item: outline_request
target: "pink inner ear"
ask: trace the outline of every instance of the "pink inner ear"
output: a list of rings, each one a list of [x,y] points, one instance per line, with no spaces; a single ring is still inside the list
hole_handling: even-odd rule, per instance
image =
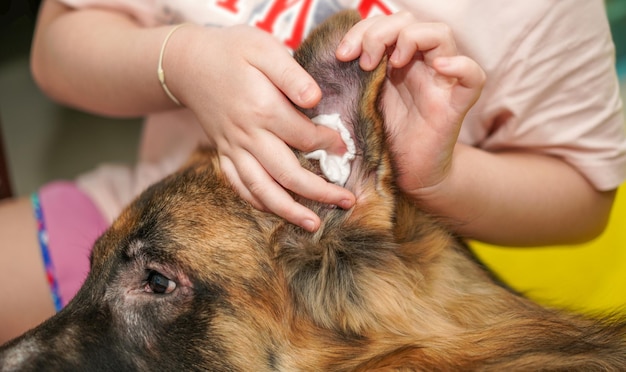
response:
[[[377,103],[385,75],[385,61],[381,63],[375,71],[362,71],[357,60],[346,62],[339,61],[335,55],[336,48],[345,34],[361,18],[357,12],[342,12],[331,17],[315,29],[311,33],[294,53],[294,57],[315,80],[321,88],[322,98],[315,108],[300,110],[311,119],[323,114],[339,114],[342,122],[355,145],[354,154],[349,175],[345,180],[344,187],[354,192],[357,197],[370,199],[369,195],[375,199],[378,195],[388,199],[389,195],[379,195],[384,187],[389,187],[392,180],[381,113]]]

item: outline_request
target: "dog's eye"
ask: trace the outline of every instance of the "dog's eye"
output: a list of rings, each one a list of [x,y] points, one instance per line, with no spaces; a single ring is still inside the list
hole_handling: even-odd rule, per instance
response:
[[[151,270],[148,275],[148,276],[145,288],[146,292],[154,293],[159,294],[168,294],[172,292],[176,287],[176,283],[158,272],[153,270]]]

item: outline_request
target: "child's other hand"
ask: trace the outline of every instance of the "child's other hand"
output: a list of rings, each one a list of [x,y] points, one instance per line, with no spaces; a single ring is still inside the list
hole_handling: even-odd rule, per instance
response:
[[[313,107],[321,99],[321,91],[310,75],[292,58],[287,49],[269,34],[249,26],[236,26],[222,29],[195,29],[189,31],[202,33],[186,58],[185,69],[177,78],[186,80],[178,90],[184,105],[193,110],[219,153],[222,169],[242,197],[259,209],[273,212],[291,222],[311,231],[317,230],[321,221],[317,215],[293,199],[286,190],[312,200],[348,208],[354,204],[354,195],[344,188],[337,186],[302,168],[288,145],[306,152],[321,148],[340,153],[344,146],[337,132],[314,124],[294,107],[290,101],[304,108]]]
[[[385,55],[389,55],[389,69],[383,99],[383,103],[387,129],[391,136],[395,160],[400,170],[398,182],[400,187],[407,193],[415,195],[422,189],[435,187],[445,181],[452,167],[452,156],[462,122],[467,112],[479,97],[486,76],[478,64],[467,57],[458,55],[454,38],[451,31],[446,25],[438,23],[420,23],[410,13],[401,12],[388,16],[377,16],[359,22],[347,33],[337,50],[337,58],[346,61],[360,57],[360,65],[365,70],[373,70]]]

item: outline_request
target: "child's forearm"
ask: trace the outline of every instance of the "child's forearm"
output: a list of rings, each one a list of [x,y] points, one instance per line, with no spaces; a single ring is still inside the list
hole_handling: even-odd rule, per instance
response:
[[[418,190],[413,194],[426,208],[435,214],[445,216],[456,231],[465,236],[495,244],[515,246],[532,246],[558,244],[578,243],[592,239],[602,232],[606,225],[616,191],[599,192],[577,171],[562,160],[544,155],[516,152],[491,153],[464,145],[457,145],[449,177],[439,185],[426,189]]]
[[[163,92],[157,77],[158,58],[161,45],[170,27],[142,28],[129,16],[122,13],[98,9],[73,10],[53,0],[48,0],[41,5],[40,17],[33,42],[31,65],[34,78],[43,91],[53,99],[68,105],[100,114],[114,116],[138,116],[176,106]]]

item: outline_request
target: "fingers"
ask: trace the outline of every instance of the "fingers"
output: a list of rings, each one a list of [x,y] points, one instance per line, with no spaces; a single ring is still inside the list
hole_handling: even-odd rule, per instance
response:
[[[338,132],[328,128],[316,125],[298,111],[290,103],[285,102],[284,109],[276,109],[278,116],[271,122],[271,126],[264,128],[258,128],[250,134],[249,143],[242,145],[247,151],[245,155],[235,160],[237,171],[241,181],[240,192],[245,193],[257,208],[268,210],[309,231],[316,231],[319,227],[320,221],[317,215],[294,200],[286,189],[307,199],[348,209],[354,205],[355,196],[348,190],[328,182],[319,176],[303,168],[289,147],[291,146],[305,152],[323,148],[334,153],[343,154],[345,147]]]
[[[268,79],[290,99],[296,105],[303,108],[312,108],[318,103],[322,95],[321,90],[315,81],[292,57],[285,48],[283,54],[276,54],[275,58],[267,58],[267,52],[252,54],[249,61],[251,65],[264,73]]]
[[[280,118],[280,124],[277,119],[272,128],[267,128],[278,137],[290,146],[304,152],[309,152],[320,149],[324,149],[331,153],[339,155],[343,155],[346,150],[346,146],[342,139],[339,132],[324,126],[314,124],[310,119],[300,112],[290,107],[287,108],[291,109]]]
[[[320,225],[320,220],[318,216],[310,210],[298,203],[266,173],[255,158],[251,155],[247,153],[246,159],[238,170],[234,163],[227,157],[221,155],[220,160],[222,169],[241,197],[248,201],[257,209],[274,213],[292,223],[312,232],[316,231]]]
[[[354,195],[344,188],[327,182],[320,177],[303,168],[289,148],[278,139],[265,141],[269,144],[265,146],[257,146],[255,153],[240,151],[231,158],[224,156],[220,157],[223,170],[242,197],[259,209],[272,212],[309,231],[316,231],[319,227],[321,221],[315,213],[295,201],[286,190],[291,190],[308,199],[328,204],[338,205],[346,210],[354,205]]]
[[[466,111],[479,97],[486,79],[486,75],[483,69],[473,60],[464,56],[455,56],[453,57],[445,57],[439,58],[433,61],[433,66],[439,74],[456,79],[455,89],[452,91],[452,95],[450,103],[457,111]]]
[[[336,52],[337,58],[343,61],[352,60],[360,56],[360,65],[365,70],[371,70],[377,66],[386,52],[391,51],[389,62],[395,68],[405,67],[418,53],[422,55],[426,63],[430,64],[435,58],[445,56],[453,56],[458,53],[452,32],[448,26],[442,23],[430,23],[418,22],[410,12],[399,12],[388,16],[379,16],[366,19],[358,23],[345,35]]]
[[[481,67],[473,60],[464,56],[455,56],[453,57],[443,57],[433,61],[433,66],[440,74],[456,78],[459,84],[464,87],[470,89],[481,88],[485,81],[486,76]]]
[[[266,142],[268,146],[255,148],[254,156],[262,161],[264,168],[273,179],[284,188],[291,190],[308,199],[328,204],[338,205],[345,208],[352,205],[354,197],[352,193],[342,187],[327,182],[322,178],[303,168],[293,153],[283,144],[281,140],[268,134]],[[280,151],[280,155],[276,154]]]
[[[262,81],[263,88],[259,86],[255,91],[255,96],[247,106],[256,106],[257,117],[252,119],[256,121],[252,126],[249,122],[244,126],[253,128],[263,126],[289,145],[302,151],[311,151],[319,149],[324,149],[334,153],[343,154],[345,147],[336,131],[313,124],[306,116],[294,108],[282,95],[283,94],[296,105],[305,108],[314,107],[321,99],[321,90],[315,81],[274,38],[264,33],[255,33],[253,37],[264,37],[256,42],[256,46],[264,45],[265,49],[259,53],[248,53],[246,59],[256,71],[257,76],[253,76],[248,80]],[[267,58],[268,51],[273,46],[273,58]]]
[[[392,66],[397,68],[402,67],[409,63],[414,57],[416,53],[421,52],[425,63],[431,65],[433,60],[438,57],[453,56],[457,54],[457,47],[452,33],[447,25],[440,23],[415,23],[404,28],[399,32],[397,42],[389,60]]]

